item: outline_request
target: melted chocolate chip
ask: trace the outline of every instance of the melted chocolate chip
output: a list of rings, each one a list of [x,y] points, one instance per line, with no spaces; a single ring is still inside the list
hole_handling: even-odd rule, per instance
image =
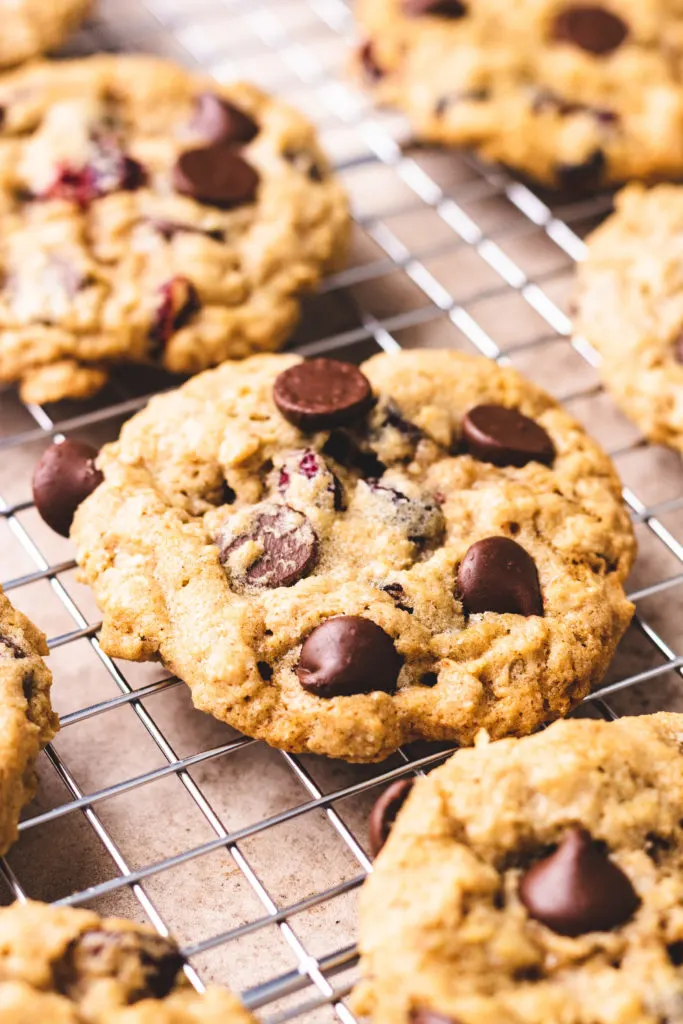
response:
[[[233,104],[211,92],[205,92],[195,98],[195,112],[189,128],[210,143],[228,143],[232,145],[244,145],[252,141],[259,132],[259,127],[253,119]]]
[[[312,570],[317,560],[318,547],[317,536],[310,522],[304,514],[288,506],[265,502],[254,507],[247,525],[241,525],[236,536],[230,519],[224,525],[217,538],[221,561],[229,575],[234,588],[239,590],[245,585],[261,588],[289,587]],[[242,564],[241,548],[248,543],[253,543],[255,548],[247,565]]]
[[[396,582],[392,582],[381,586],[380,590],[389,594],[398,609],[406,612],[412,614],[414,610],[412,607],[405,603],[406,594],[402,585]]]
[[[312,632],[304,642],[296,671],[303,689],[320,697],[348,696],[376,691],[394,692],[403,660],[396,650],[392,638],[371,620],[360,616],[346,615],[326,620]]]
[[[34,693],[35,677],[33,672],[29,672],[23,679],[22,684],[22,691],[25,699],[29,704],[33,697]],[[23,652],[20,657],[24,657]]]
[[[125,992],[128,1005],[147,998],[164,999],[173,988],[185,962],[174,942],[159,935],[137,932],[121,932],[93,929],[82,934],[69,945],[64,956],[53,965],[54,986],[58,992],[77,1002],[83,1001],[91,987],[105,979],[117,979]]]
[[[606,165],[606,159],[602,150],[596,148],[584,161],[578,164],[559,164],[556,169],[557,180],[560,187],[571,193],[578,193],[597,188],[602,184]]]
[[[322,358],[299,362],[280,373],[274,382],[273,395],[276,406],[285,419],[302,430],[312,432],[345,425],[359,418],[369,411],[374,401],[370,383],[357,367],[349,363]]]
[[[164,283],[160,290],[160,302],[149,332],[150,346],[150,355],[155,358],[160,355],[173,334],[188,323],[201,307],[198,293],[192,282],[184,277],[178,276]]]
[[[0,633],[0,645],[8,650],[13,658],[17,660],[24,659],[28,656],[21,647],[13,638],[6,634]],[[0,650],[0,654],[2,654],[3,650]]]
[[[481,540],[469,548],[458,570],[458,584],[466,614],[475,614],[489,611],[501,614],[510,613],[528,616],[543,616],[543,604],[537,570],[533,560],[526,550],[510,538],[494,536]]]
[[[629,879],[593,840],[588,832],[579,827],[568,830],[561,844],[554,853],[535,864],[523,877],[520,884],[520,898],[531,916],[558,934],[574,937],[590,932],[611,930],[629,920],[639,906],[639,899]]]
[[[103,475],[95,466],[94,461],[97,455],[96,449],[82,442],[67,439],[59,444],[52,444],[44,453],[35,468],[33,478],[33,496],[36,507],[43,520],[56,532],[64,536],[68,536],[76,509],[96,488],[103,481]]]
[[[547,432],[537,423],[514,409],[491,404],[476,406],[465,415],[462,424],[462,439],[465,449],[476,459],[496,465],[522,467],[533,460],[550,466],[555,458],[555,448]]]
[[[603,56],[611,53],[618,48],[628,35],[628,26],[620,17],[601,6],[595,5],[576,5],[567,7],[556,16],[552,30],[554,40],[571,43],[592,54]]]
[[[227,209],[254,202],[259,184],[259,175],[228,143],[220,142],[201,148],[185,151],[178,157],[173,172],[173,185],[177,191],[192,198],[201,203]]]
[[[385,843],[396,818],[414,785],[414,780],[411,778],[397,780],[384,791],[373,806],[370,816],[368,829],[370,848],[373,858],[377,856]]]
[[[403,0],[402,6],[405,13],[411,17],[419,17],[427,15],[448,19],[458,20],[467,14],[467,6],[460,0]]]
[[[414,444],[416,444],[425,437],[424,432],[415,424],[404,417],[400,409],[393,400],[388,400],[385,407],[383,426],[393,428],[410,440]]]
[[[363,449],[346,433],[342,431],[333,431],[323,447],[323,453],[333,459],[341,465],[355,470],[365,479],[381,477],[387,468],[377,457],[373,451]]]

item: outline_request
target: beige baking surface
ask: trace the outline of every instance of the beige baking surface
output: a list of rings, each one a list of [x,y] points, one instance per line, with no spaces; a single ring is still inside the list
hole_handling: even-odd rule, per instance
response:
[[[185,688],[154,666],[109,665],[95,644],[98,616],[88,592],[74,581],[71,546],[44,527],[29,504],[31,467],[53,431],[65,430],[98,444],[114,436],[122,420],[148,393],[170,383],[151,372],[120,373],[104,394],[91,402],[25,409],[12,390],[0,391],[0,580],[10,584],[11,596],[51,637],[55,705],[65,722],[51,758],[41,757],[39,797],[28,810],[20,841],[0,869],[0,903],[22,895],[51,900],[67,899],[171,928],[191,955],[194,982],[224,981],[246,994],[266,1020],[354,1021],[343,1000],[353,973],[354,910],[358,884],[367,868],[365,816],[378,790],[369,784],[417,758],[438,758],[435,749],[409,750],[381,766],[353,767],[309,757],[292,758],[245,739],[192,709]],[[296,341],[307,353],[330,351],[353,360],[396,346],[449,346],[504,357],[560,398],[614,454],[636,515],[641,554],[631,582],[639,614],[612,669],[609,705],[590,705],[586,714],[639,713],[664,707],[682,709],[680,585],[683,581],[683,474],[676,454],[646,445],[600,390],[589,352],[569,344],[567,313],[573,259],[581,250],[580,237],[610,205],[607,198],[553,210],[523,188],[461,156],[395,144],[406,139],[401,121],[373,112],[344,79],[351,15],[342,0],[173,0],[153,0],[158,21],[137,1],[108,0],[97,22],[79,37],[71,52],[86,52],[101,46],[154,50],[203,64],[221,78],[244,74],[293,101],[314,117],[354,199],[358,221],[351,269],[327,282],[323,295],[310,301]],[[151,866],[139,888],[131,888],[122,876]],[[221,839],[238,829],[245,832],[228,851]],[[86,793],[87,814],[72,802]],[[287,819],[266,828],[260,822],[283,815]],[[143,688],[138,702],[125,695]]]

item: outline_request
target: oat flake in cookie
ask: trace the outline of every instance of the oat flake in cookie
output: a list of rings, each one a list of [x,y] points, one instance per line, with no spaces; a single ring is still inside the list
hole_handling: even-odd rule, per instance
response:
[[[683,450],[683,187],[664,184],[649,190],[634,184],[617,195],[616,211],[587,239],[588,249],[586,260],[578,267],[576,330],[602,355],[602,379],[625,414],[635,421],[648,439]]]
[[[92,585],[105,618],[100,641],[111,655],[135,660],[160,659],[189,684],[197,707],[274,746],[361,761],[382,760],[402,742],[424,737],[470,743],[483,725],[495,736],[526,732],[568,711],[600,680],[633,611],[621,588],[634,556],[634,539],[613,467],[601,450],[555,402],[512,370],[454,352],[414,351],[374,357],[360,368],[326,359],[303,362],[295,355],[263,355],[207,372],[172,393],[158,397],[123,427],[119,442],[104,447],[97,462],[105,480],[77,511],[72,531],[83,578]]]
[[[361,895],[359,937],[363,981],[355,993],[355,1010],[377,1024],[669,1024],[683,1020],[683,871],[683,715],[664,713],[612,722],[577,720],[558,722],[536,736],[487,743],[485,735],[474,749],[458,751],[446,764],[415,782]]]
[[[38,64],[5,76],[0,83],[0,284],[0,381],[19,381],[23,399],[39,402],[92,395],[105,383],[111,364],[126,362],[154,363],[174,372],[192,373],[225,360],[281,347],[298,319],[300,293],[314,286],[323,273],[344,261],[349,225],[347,200],[320,149],[312,126],[299,113],[246,84],[224,85],[147,56],[98,56],[78,61]]]
[[[175,942],[144,926],[121,919],[103,919],[91,911],[27,902],[0,910],[0,1019],[19,1024],[206,1024],[253,1024],[253,1019],[233,994],[213,986],[200,995],[191,988],[183,973],[184,961]]]
[[[25,616],[15,609],[0,588],[0,855],[4,854],[17,837],[17,825],[22,807],[34,797],[36,783],[34,765],[39,752],[54,736],[58,729],[58,720],[51,707],[50,696],[52,677],[42,657],[48,653],[45,637]]]
[[[474,147],[484,158],[505,164],[549,185],[580,192],[608,183],[638,178],[680,177],[683,166],[683,113],[682,62],[677,41],[683,29],[682,11],[672,2],[635,3],[631,0],[520,0],[513,4],[492,0],[358,0],[357,14],[364,42],[358,60],[363,79],[379,99],[405,110],[419,136],[437,142]]]

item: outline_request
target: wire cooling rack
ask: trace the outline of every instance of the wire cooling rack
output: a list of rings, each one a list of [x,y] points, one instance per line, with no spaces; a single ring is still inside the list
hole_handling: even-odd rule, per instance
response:
[[[271,750],[192,710],[185,688],[158,668],[113,662],[98,647],[98,617],[89,594],[75,582],[71,548],[44,528],[28,499],[31,468],[47,442],[68,432],[100,443],[117,435],[121,422],[170,381],[155,372],[119,372],[103,394],[86,404],[21,405],[13,389],[0,390],[0,577],[15,601],[48,630],[62,732],[41,759],[39,796],[22,825],[20,841],[0,864],[0,902],[34,897],[147,919],[161,932],[177,934],[189,959],[188,977],[199,990],[209,980],[229,983],[267,1021],[353,1022],[346,999],[355,975],[355,897],[368,870],[366,815],[383,784],[404,774],[424,772],[447,756],[444,746],[414,744],[379,766],[352,766]],[[681,709],[683,647],[676,609],[683,577],[683,478],[678,455],[648,445],[616,411],[598,383],[596,354],[579,339],[571,340],[567,306],[574,263],[584,252],[582,237],[611,207],[610,195],[560,205],[471,157],[413,145],[400,118],[374,110],[345,77],[353,16],[344,0],[109,0],[70,51],[149,49],[200,65],[220,78],[248,77],[299,105],[313,118],[354,200],[357,226],[350,268],[331,277],[310,303],[294,345],[304,354],[331,353],[353,361],[410,346],[448,346],[481,352],[492,360],[517,366],[560,398],[609,450],[621,473],[642,551],[631,583],[638,613],[604,687],[580,711],[609,718],[661,708]]]

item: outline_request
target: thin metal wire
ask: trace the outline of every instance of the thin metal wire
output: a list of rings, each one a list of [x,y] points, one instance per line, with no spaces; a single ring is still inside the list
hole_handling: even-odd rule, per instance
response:
[[[382,255],[329,277],[320,291],[351,306],[358,326],[300,345],[303,354],[338,352],[369,343],[389,353],[402,348],[401,335],[406,329],[447,319],[485,356],[506,365],[516,353],[542,350],[543,345],[563,339],[591,366],[597,366],[597,354],[581,338],[571,338],[571,323],[546,290],[568,268],[530,276],[504,249],[506,242],[545,235],[567,258],[567,267],[584,254],[584,243],[571,225],[606,213],[611,201],[602,195],[554,211],[541,197],[500,170],[482,167],[471,158],[472,179],[446,190],[422,167],[419,157],[403,150],[383,123],[343,78],[334,76],[317,55],[314,42],[320,31],[350,42],[353,32],[352,16],[344,0],[295,0],[314,20],[295,37],[286,26],[287,7],[276,0],[211,0],[175,9],[164,0],[144,0],[164,36],[208,70],[221,75],[232,64],[265,52],[280,58],[283,88],[297,83],[314,89],[324,108],[319,124],[324,131],[340,127],[355,133],[364,152],[337,163],[339,174],[367,167],[386,167],[410,191],[410,201],[357,219],[358,225]],[[51,651],[81,640],[87,642],[119,692],[117,696],[76,709],[61,719],[63,729],[125,707],[131,708],[165,763],[90,793],[82,792],[63,755],[48,747],[47,756],[70,796],[66,801],[20,824],[21,834],[72,814],[82,814],[115,864],[117,875],[65,896],[57,902],[74,906],[123,890],[131,891],[145,915],[160,932],[167,935],[167,925],[144,883],[220,850],[228,855],[262,907],[261,916],[187,944],[184,953],[191,958],[274,926],[292,953],[297,968],[272,977],[243,993],[247,1006],[265,1009],[296,995],[297,1001],[270,1014],[270,1024],[283,1024],[327,1005],[342,1024],[355,1021],[345,1002],[350,984],[333,985],[332,979],[356,964],[356,948],[348,945],[323,956],[312,955],[289,921],[355,891],[372,868],[366,852],[336,805],[409,773],[421,774],[448,756],[447,749],[420,757],[410,750],[399,750],[398,766],[325,794],[300,757],[279,751],[281,764],[308,796],[293,807],[230,831],[190,770],[235,755],[255,742],[241,737],[188,756],[179,756],[147,706],[147,700],[174,689],[180,681],[169,676],[135,689],[120,666],[103,653],[97,639],[100,623],[90,623],[61,581],[75,567],[71,559],[49,564],[22,515],[33,506],[28,498],[10,503],[0,498],[0,516],[35,568],[3,582],[6,591],[46,580],[74,627],[49,641]],[[322,812],[358,871],[348,878],[280,906],[244,852],[244,841],[315,812]],[[170,777],[177,778],[214,837],[176,854],[132,868],[95,808],[109,800]],[[634,625],[657,655],[658,664],[610,683],[584,701],[607,719],[618,717],[607,698],[673,672],[681,676],[683,661],[641,610],[645,601],[683,584],[683,547],[663,522],[663,517],[683,509],[683,495],[649,506],[628,488],[623,493],[634,520],[659,541],[681,569],[630,594],[638,609]],[[132,396],[118,383],[111,404],[55,420],[39,405],[24,406],[35,425],[0,437],[0,450],[6,451],[86,428],[111,426],[143,407],[150,395]],[[476,302],[514,294],[548,326],[503,350],[471,311]],[[399,271],[425,296],[423,306],[377,317],[347,292]],[[475,253],[494,275],[495,282],[460,301],[428,268],[433,259],[460,251]],[[448,231],[445,242],[410,249],[388,224],[395,217],[421,211],[436,215]],[[497,230],[495,241],[468,209],[476,202],[495,199],[510,203],[525,219]],[[239,51],[207,30],[207,25],[228,17],[239,20],[251,32],[251,41]],[[18,900],[30,896],[11,864],[0,858],[0,874]],[[93,48],[114,48],[106,26],[96,25],[89,30]],[[593,384],[564,395],[565,402],[588,399],[598,391]],[[645,446],[641,438],[611,453],[620,457]],[[204,984],[194,968],[188,967],[188,977],[200,991]]]

